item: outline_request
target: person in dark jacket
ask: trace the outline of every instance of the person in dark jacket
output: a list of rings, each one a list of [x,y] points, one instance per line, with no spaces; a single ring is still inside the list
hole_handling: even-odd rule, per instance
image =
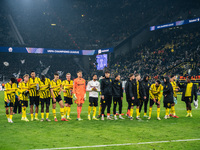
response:
[[[147,106],[149,99],[149,90],[151,85],[150,84],[148,81],[149,80],[149,76],[147,75],[145,75],[141,83],[144,89],[145,89],[146,95],[146,99],[144,99],[142,100],[139,108],[139,111],[140,113],[143,105],[143,101],[144,103],[144,117],[148,117],[147,114]]]
[[[111,78],[110,77],[110,73],[109,71],[105,71],[105,77],[106,78],[102,79],[101,84],[101,90],[102,106],[102,113],[101,111],[102,116],[101,120],[104,120],[104,113],[106,106],[107,108],[107,119],[109,120],[113,120],[110,115],[110,109],[112,101],[112,82],[113,82]]]
[[[170,82],[168,77],[164,77],[164,81],[163,92],[164,101],[162,102],[164,102],[164,106],[166,109],[166,113],[164,119],[166,119],[170,118],[169,115],[169,108],[171,108],[171,104],[175,103],[174,102],[173,97],[173,88]]]
[[[186,82],[188,83],[182,84],[182,85],[178,82],[179,87],[183,90],[182,95],[182,102],[183,100],[186,104],[187,113],[186,117],[192,117],[192,111],[191,104],[193,101],[194,98],[196,102],[197,98],[197,88],[195,84],[191,82],[191,76],[189,76],[186,78]]]
[[[121,116],[122,110],[122,105],[123,95],[123,91],[122,84],[120,80],[120,76],[121,75],[117,74],[115,75],[115,79],[112,84],[113,100],[114,107],[113,108],[114,119],[117,120],[116,113],[117,102],[119,105],[119,119],[125,119]]]
[[[133,116],[132,118],[133,112],[133,107],[136,106],[136,118],[137,120],[141,120],[140,117],[139,108],[141,101],[146,99],[146,94],[145,89],[144,89],[142,84],[141,83],[140,78],[141,80],[141,76],[138,74],[135,75],[136,79],[135,81],[134,79],[130,87],[129,88],[130,95],[131,99],[131,106],[130,115],[130,119],[133,120]]]
[[[127,104],[128,102],[127,114],[128,118],[130,115],[131,103],[131,99],[129,89],[130,85],[131,87],[132,82],[135,78],[134,74],[132,72],[129,76],[129,78],[126,83],[125,86],[126,98]]]

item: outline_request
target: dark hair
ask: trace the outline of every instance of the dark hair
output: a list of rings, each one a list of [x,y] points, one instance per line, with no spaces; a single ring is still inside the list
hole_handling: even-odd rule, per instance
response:
[[[54,72],[54,75],[58,76],[60,75],[56,72],[55,74]]]
[[[121,74],[115,74],[115,78],[119,76]]]
[[[176,75],[171,75],[171,79],[172,78]]]
[[[156,80],[157,83],[160,84],[161,84],[160,80]]]
[[[45,81],[45,75],[42,75],[41,77],[41,81]]]
[[[191,76],[186,77],[191,80]]]
[[[108,70],[106,70],[105,73],[110,73],[110,71]]]
[[[31,71],[31,73],[35,73],[35,71]]]
[[[77,73],[82,72],[81,70],[78,70]]]
[[[13,84],[14,82],[15,84],[16,80],[15,78],[11,78],[10,80]]]
[[[134,74],[132,72],[130,75],[129,73],[129,78],[133,76]]]
[[[92,77],[93,77],[98,74],[94,73],[93,72]]]

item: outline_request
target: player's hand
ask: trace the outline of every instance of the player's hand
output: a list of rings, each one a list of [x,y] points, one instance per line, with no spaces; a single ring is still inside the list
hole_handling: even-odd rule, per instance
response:
[[[164,96],[167,97],[167,95]]]
[[[92,89],[93,91],[97,91],[96,87],[93,87]]]
[[[9,103],[11,102],[7,99],[6,102]]]
[[[60,95],[61,95],[61,91],[57,94]]]
[[[146,99],[146,96],[144,96],[144,99]]]
[[[156,102],[160,105],[160,101]]]
[[[66,91],[67,90],[63,90],[64,94]]]
[[[174,90],[177,92],[180,90],[178,89]]]
[[[102,95],[101,98],[104,99],[104,95]]]
[[[132,97],[132,100],[134,100],[134,97]]]
[[[156,102],[156,98],[154,98],[153,101]]]
[[[20,101],[20,97],[18,95],[18,101]]]
[[[123,97],[121,97],[121,100],[123,100]]]
[[[56,100],[57,99],[53,98],[53,101],[56,102]]]

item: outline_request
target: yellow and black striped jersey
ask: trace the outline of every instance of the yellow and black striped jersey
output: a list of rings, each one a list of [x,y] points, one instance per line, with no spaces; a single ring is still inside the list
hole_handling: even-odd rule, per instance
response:
[[[11,83],[6,83],[4,89],[4,100],[6,101],[7,100],[11,100],[9,101],[13,103],[14,101],[15,103],[15,94],[19,95],[18,94],[17,84],[16,83],[10,84]]]
[[[35,90],[37,89],[37,84],[39,87],[39,84],[40,78],[36,77],[33,79],[34,78],[29,78],[29,95],[32,96],[39,96],[39,91]]]
[[[137,81],[137,97],[138,99],[141,98],[139,92],[140,94],[139,89],[139,81]]]
[[[40,80],[39,83],[39,94],[40,98],[44,99],[45,98],[49,98],[50,96],[50,79],[47,78],[46,77],[44,82]]]
[[[28,101],[28,95],[30,95],[25,92],[29,91],[29,83],[21,82],[23,83],[19,83],[18,88],[18,89],[20,100],[23,100]]]
[[[150,99],[154,99],[155,98],[159,100],[157,101],[160,101],[162,97],[163,91],[163,86],[160,84],[158,87],[154,84],[152,84],[149,91],[150,95]]]
[[[67,81],[69,80],[65,80],[62,82],[62,86],[65,91],[66,89],[66,92],[64,92],[64,97],[67,97],[72,98],[73,84],[73,80]]]
[[[62,84],[60,79],[59,78],[56,82],[53,80],[51,80],[50,85],[50,89],[53,89],[53,93],[55,98],[57,98],[61,89],[60,89]]]
[[[177,93],[176,90],[178,87],[175,81],[172,81],[171,84],[173,88],[173,96],[176,97],[177,97]]]

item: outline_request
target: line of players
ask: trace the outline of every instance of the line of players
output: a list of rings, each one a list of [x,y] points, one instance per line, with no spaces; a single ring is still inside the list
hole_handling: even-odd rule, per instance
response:
[[[74,99],[77,106],[77,120],[82,120],[80,116],[83,104],[86,99],[86,90],[89,94],[88,120],[91,120],[90,114],[93,106],[93,120],[98,120],[101,116],[101,120],[104,120],[105,115],[104,114],[105,109],[107,108],[107,120],[117,120],[116,111],[117,103],[119,106],[119,119],[124,119],[122,116],[122,108],[123,92],[122,83],[120,80],[120,75],[116,74],[114,79],[110,78],[110,71],[105,71],[105,77],[99,81],[97,81],[97,74],[92,76],[93,80],[89,81],[86,88],[86,81],[82,77],[82,71],[77,71],[77,79],[71,80],[71,73],[66,73],[66,79],[62,83],[57,73],[53,74],[55,79],[51,80],[42,75],[41,78],[36,77],[34,71],[31,72],[31,77],[26,73],[23,77],[23,81],[21,80],[17,88],[17,85],[14,78],[11,78],[10,82],[5,85],[4,97],[5,101],[6,115],[9,123],[13,123],[12,119],[13,113],[13,108],[15,101],[15,95],[18,95],[18,101],[20,101],[22,106],[22,116],[21,120],[29,122],[26,115],[26,109],[28,106],[28,99],[30,99],[30,107],[31,121],[35,120],[39,120],[38,117],[39,104],[41,103],[41,121],[44,121],[44,104],[46,104],[46,121],[51,121],[49,118],[49,113],[50,99],[52,99],[52,112],[54,117],[54,121],[58,121],[56,115],[56,102],[59,102],[60,109],[61,121],[66,121],[71,120],[70,115],[71,107]],[[186,117],[192,117],[191,108],[191,104],[195,98],[195,106],[198,106],[197,93],[196,85],[192,83],[190,77],[187,78],[187,83],[181,85],[179,82],[175,82],[175,76],[171,76],[171,79],[164,77],[164,82],[163,86],[158,79],[152,86],[148,81],[149,77],[144,75],[144,79],[141,82],[141,78],[139,74],[130,74],[125,86],[126,98],[128,103],[127,116],[133,121],[133,108],[136,107],[136,119],[141,121],[140,113],[144,104],[144,116],[151,120],[152,109],[153,105],[157,104],[157,119],[160,120],[160,105],[162,96],[164,97],[163,102],[166,109],[165,119],[172,117],[178,118],[175,113],[175,106],[177,99],[177,93],[180,88],[183,90],[182,99],[186,103],[187,115]],[[101,97],[99,111],[99,115],[96,119],[96,109],[98,105],[98,101],[99,93]],[[150,101],[149,116],[147,116],[147,105],[150,97]],[[114,118],[110,115],[110,109],[113,101],[113,112]],[[35,112],[35,119],[33,115],[33,106],[36,105]],[[61,96],[61,90],[64,94],[64,105]],[[170,115],[169,112],[170,107],[171,108]],[[10,113],[8,112],[10,107]]]

